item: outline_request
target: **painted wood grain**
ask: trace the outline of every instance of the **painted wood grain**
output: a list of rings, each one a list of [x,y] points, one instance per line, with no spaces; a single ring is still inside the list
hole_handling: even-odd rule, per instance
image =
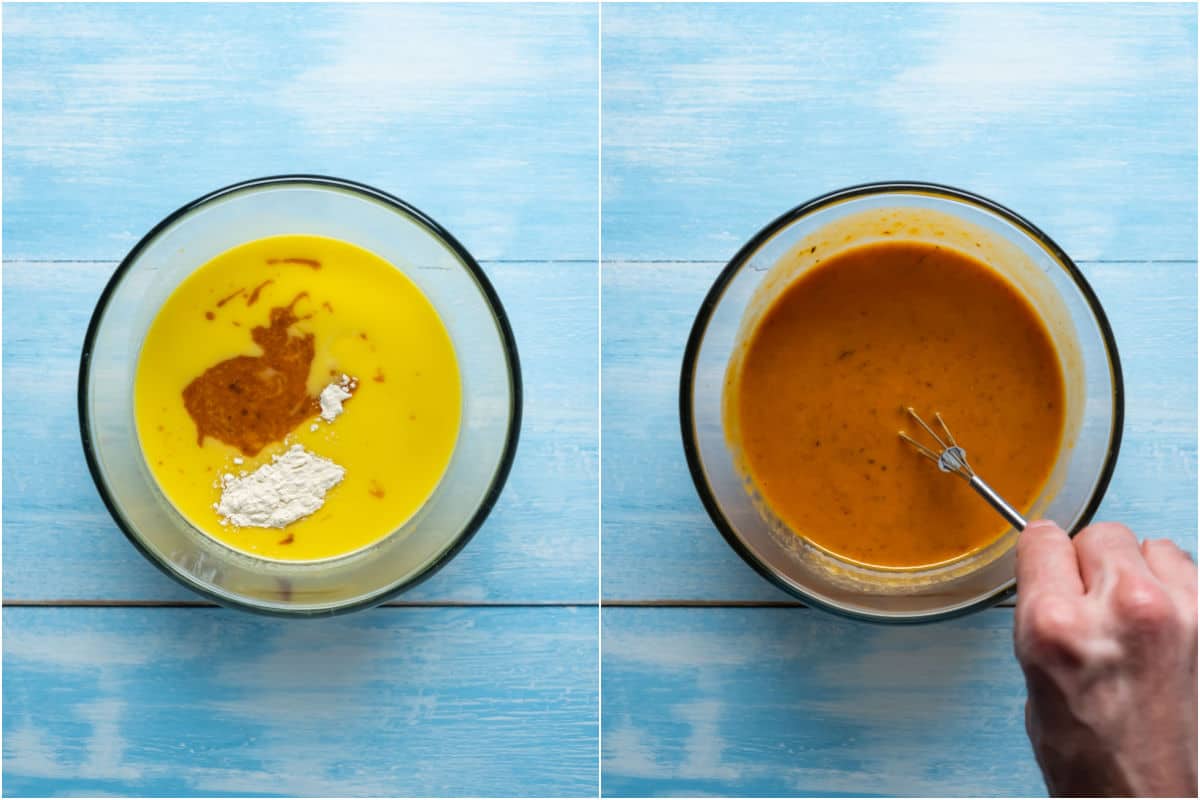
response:
[[[789,597],[763,580],[729,548],[700,504],[683,455],[678,418],[678,380],[684,345],[696,311],[722,264],[604,263],[602,271],[602,477],[603,595],[606,600],[781,600]],[[1197,523],[1197,435],[1196,267],[1195,263],[1082,263],[1081,268],[1106,307],[1122,359],[1126,385],[1125,434],[1117,469],[1097,518],[1122,520],[1146,537],[1169,537],[1195,554]]]
[[[841,186],[877,180],[923,180],[947,183],[979,192],[1035,220],[1077,259],[1195,259],[1196,250],[1196,5],[805,4],[606,4],[603,15],[603,238],[606,259],[728,259],[762,224],[803,201]]]
[[[484,263],[512,322],[523,368],[525,404],[521,438],[514,467],[499,502],[478,534],[450,564],[403,599],[502,602],[596,602],[598,563],[597,277],[595,264]],[[125,540],[102,504],[84,462],[79,438],[76,397],[78,363],[85,329],[96,299],[116,265],[112,263],[18,263],[3,265],[3,427],[4,596],[6,600],[61,599],[144,600],[195,599],[194,595],[161,575]]]
[[[119,258],[165,213],[213,189],[248,178],[277,173],[316,172],[358,180],[402,196],[446,226],[479,259],[593,258],[596,252],[598,107],[596,4],[197,4],[17,4],[4,9],[4,243],[7,258]]]
[[[1011,613],[1000,608],[937,626],[888,628],[841,620],[811,609],[603,609],[603,791],[606,796],[722,795],[727,796],[1042,796],[1045,791],[1023,730],[1024,684],[1011,652]]]
[[[9,609],[4,610],[4,791],[7,796],[107,794],[133,796],[214,795],[367,796],[583,796],[597,793],[597,609],[380,609],[351,617],[303,622],[269,620],[217,609]]]

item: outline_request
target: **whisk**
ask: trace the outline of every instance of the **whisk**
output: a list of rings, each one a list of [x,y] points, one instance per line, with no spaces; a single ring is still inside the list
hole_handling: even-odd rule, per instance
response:
[[[951,433],[940,413],[935,413],[934,417],[944,434],[945,440],[910,407],[906,409],[909,416],[934,439],[938,447],[936,451],[916,440],[903,431],[899,431],[899,436],[911,445],[922,455],[934,462],[941,471],[955,474],[968,481],[971,487],[1000,514],[1020,532],[1026,528],[1027,523],[1023,516],[997,493],[981,478],[976,474],[968,462],[965,450],[957,442]]]

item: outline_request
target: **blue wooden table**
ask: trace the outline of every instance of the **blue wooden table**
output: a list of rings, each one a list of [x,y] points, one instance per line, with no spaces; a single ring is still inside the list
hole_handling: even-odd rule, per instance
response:
[[[1029,216],[1075,257],[1109,312],[1125,368],[1127,409],[1124,445],[1100,517],[1124,520],[1144,536],[1167,536],[1196,553],[1196,10],[1191,6],[605,5],[602,10],[603,259],[602,270],[602,784],[608,795],[784,795],[799,794],[1034,795],[1045,792],[1023,732],[1023,686],[1011,652],[1012,608],[997,608],[951,623],[899,630],[849,622],[795,605],[741,562],[717,533],[698,501],[683,459],[677,418],[678,366],[695,311],[724,262],[758,229],[794,204],[844,185],[888,179],[938,181],[976,191]]]
[[[1110,313],[1125,365],[1127,398],[1126,442],[1102,514],[1196,550],[1196,14],[1193,6],[586,6],[7,6],[4,11],[4,788],[5,794],[595,794],[598,732],[605,794],[1037,794],[1042,788],[1021,729],[1022,684],[1010,653],[1011,607],[925,628],[890,629],[846,622],[797,605],[760,579],[727,548],[701,509],[683,462],[676,415],[678,361],[696,307],[724,261],[762,224],[804,199],[841,185],[890,178],[942,181],[983,193],[1031,217],[1076,258]],[[341,619],[299,623],[265,620],[203,605],[148,566],[116,531],[90,483],[78,445],[73,394],[79,348],[91,306],[118,259],[163,214],[205,191],[249,176],[300,171],[345,175],[399,194],[445,224],[484,263],[511,315],[526,375],[526,418],[514,473],[487,525],[445,571],[388,607]],[[600,290],[596,268],[598,69],[603,77],[603,255]],[[597,567],[603,567],[603,716],[598,709]],[[597,564],[597,513],[602,510],[602,553]]]
[[[598,9],[582,6],[11,5],[4,8],[3,539],[3,772],[5,794],[595,795],[598,785],[598,600],[597,59]],[[268,620],[205,605],[157,572],[125,541],[104,509],[83,464],[75,406],[76,369],[88,316],[115,264],[153,223],[192,198],[243,178],[290,172],[315,172],[355,179],[397,194],[442,222],[481,261],[509,312],[525,370],[525,419],[515,466],[497,508],[465,550],[433,579],[386,607],[344,618],[301,622]]]

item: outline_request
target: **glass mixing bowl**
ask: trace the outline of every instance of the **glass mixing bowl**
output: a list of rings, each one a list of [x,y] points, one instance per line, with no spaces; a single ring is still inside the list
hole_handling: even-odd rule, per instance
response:
[[[970,251],[1006,277],[1029,299],[1047,326],[1063,366],[1066,388],[1067,420],[1058,458],[1046,487],[1029,516],[1051,518],[1073,534],[1089,522],[1103,496],[1115,466],[1123,425],[1123,386],[1117,348],[1103,308],[1077,267],[1046,235],[1017,214],[977,195],[940,185],[917,183],[879,183],[842,189],[810,201],[780,216],[749,241],[720,273],[699,309],[686,348],[681,373],[680,412],[683,442],[689,467],[703,504],[726,540],[758,573],[809,604],[852,617],[883,622],[921,622],[950,617],[993,604],[1015,591],[1015,529],[1010,529],[990,546],[947,563],[914,569],[875,568],[840,559],[792,532],[774,515],[735,466],[738,459],[722,425],[723,391],[728,366],[761,313],[796,276],[839,250],[890,237],[922,240]]]
[[[257,179],[220,189],[181,208],[153,228],[120,264],[98,301],[84,342],[79,383],[79,412],[84,451],[97,488],[118,525],[143,554],[175,580],[223,604],[266,613],[296,616],[328,615],[375,605],[429,576],[453,557],[483,523],[502,489],[514,458],[521,418],[521,381],[516,345],[500,300],[478,264],[450,234],[421,212],[401,200],[367,186],[336,178],[298,175]],[[344,556],[317,562],[284,562],[256,558],[227,547],[192,527],[163,495],[143,459],[134,421],[133,386],[141,343],[160,306],[185,277],[217,255],[250,240],[281,234],[310,234],[342,239],[371,251],[404,271],[434,304],[453,341],[461,374],[463,406],[459,437],[450,464],[432,496],[411,520],[375,544]]]

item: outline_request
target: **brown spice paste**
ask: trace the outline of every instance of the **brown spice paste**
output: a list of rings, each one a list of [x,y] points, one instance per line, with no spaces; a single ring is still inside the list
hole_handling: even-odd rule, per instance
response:
[[[315,270],[320,269],[321,265],[320,261],[314,259],[290,257],[292,258],[271,258],[267,260],[268,265],[283,264],[296,264],[306,266]]]
[[[274,282],[271,278],[254,287],[246,302],[247,307],[254,305],[257,301],[263,288]]]
[[[216,306],[219,308],[223,307],[226,303],[243,294],[244,294],[245,288],[239,288],[239,289],[217,301]]]
[[[237,448],[250,457],[267,445],[282,440],[302,422],[320,411],[319,400],[307,393],[307,380],[315,353],[314,336],[310,333],[294,337],[289,331],[290,326],[306,317],[297,316],[293,307],[306,293],[301,292],[288,305],[271,309],[269,326],[257,326],[251,331],[252,340],[264,350],[262,356],[239,356],[217,363],[183,389],[183,403],[197,427],[198,444],[202,445],[205,437],[210,436]]]

